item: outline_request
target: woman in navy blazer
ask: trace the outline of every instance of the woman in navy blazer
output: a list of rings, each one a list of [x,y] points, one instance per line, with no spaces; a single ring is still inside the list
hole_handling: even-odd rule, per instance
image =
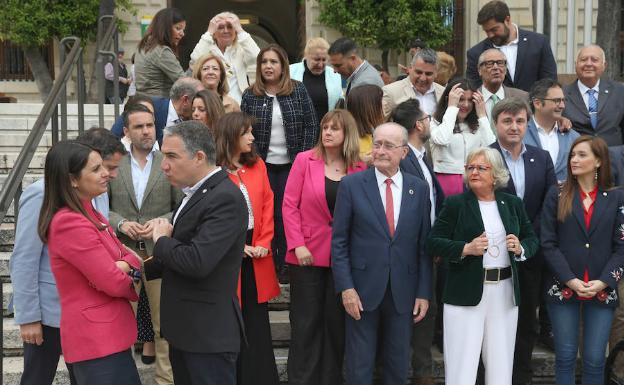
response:
[[[624,271],[624,198],[619,190],[611,190],[610,164],[607,144],[600,137],[582,136],[574,141],[568,159],[568,178],[561,188],[553,187],[547,196],[542,213],[541,226],[541,243],[544,257],[553,275],[546,282],[546,298],[554,336],[556,360],[556,384],[561,385],[574,384],[580,320],[582,314],[583,355],[582,385],[603,384],[605,352],[615,308],[618,304],[617,285]]]
[[[344,351],[344,311],[335,292],[331,268],[331,258],[330,254],[333,214],[337,191],[343,176],[367,169],[359,157],[359,137],[355,121],[348,111],[337,109],[327,113],[322,120],[320,138],[315,148],[301,153],[295,159],[286,185],[283,204],[284,223],[287,245],[286,261],[289,265],[291,294],[290,320],[292,328],[288,365],[289,383],[295,385],[329,385],[342,383],[342,359]]]

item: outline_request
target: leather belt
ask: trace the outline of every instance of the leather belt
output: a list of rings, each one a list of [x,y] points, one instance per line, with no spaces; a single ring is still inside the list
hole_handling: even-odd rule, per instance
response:
[[[502,280],[510,278],[512,274],[511,266],[503,268],[496,268],[484,269],[484,283],[497,283]]]
[[[136,244],[136,248],[141,251],[147,250],[146,249],[146,245],[144,241],[137,241]]]

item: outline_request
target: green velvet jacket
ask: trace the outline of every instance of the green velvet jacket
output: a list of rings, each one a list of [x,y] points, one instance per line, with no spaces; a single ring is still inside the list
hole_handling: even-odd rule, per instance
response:
[[[462,252],[465,244],[469,243],[485,231],[477,198],[471,190],[463,194],[447,197],[431,231],[427,244],[429,255],[443,257],[447,270],[447,274],[443,296],[443,302],[448,304],[466,306],[477,306],[481,300],[484,282],[484,270],[482,264],[482,256],[466,256],[462,259]],[[516,235],[524,249],[526,258],[533,256],[539,247],[539,241],[533,230],[532,225],[524,208],[522,200],[516,196],[502,192],[496,191],[495,196],[498,208],[502,221],[507,233]],[[512,253],[510,253],[515,304],[520,304],[520,298],[517,266],[518,262]]]

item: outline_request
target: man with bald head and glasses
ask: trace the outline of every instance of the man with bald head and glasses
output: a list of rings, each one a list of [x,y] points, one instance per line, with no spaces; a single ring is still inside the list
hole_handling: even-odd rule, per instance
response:
[[[396,123],[384,123],[374,130],[372,158],[374,167],[365,171],[346,176],[341,181],[334,214],[331,252],[333,273],[336,291],[341,294],[346,313],[345,332],[346,385],[363,385],[372,383],[378,341],[382,344],[380,361],[383,366],[382,385],[406,384],[409,366],[410,342],[413,324],[422,320],[427,313],[432,291],[432,259],[425,254],[425,242],[431,226],[429,189],[427,183],[413,175],[401,172],[399,165],[408,152],[408,134],[405,128]]]

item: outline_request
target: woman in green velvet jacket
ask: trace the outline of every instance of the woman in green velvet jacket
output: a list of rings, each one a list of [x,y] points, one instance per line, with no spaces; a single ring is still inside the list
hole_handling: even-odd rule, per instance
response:
[[[506,185],[509,179],[509,173],[501,156],[496,150],[488,148],[477,148],[468,155],[465,168],[464,180],[470,189],[465,193],[447,198],[432,230],[428,243],[429,255],[443,257],[448,270],[443,295],[444,311],[444,353],[446,385],[474,385],[481,354],[486,368],[486,384],[511,384],[519,299],[517,264],[536,253],[539,243],[520,198],[495,190]]]

